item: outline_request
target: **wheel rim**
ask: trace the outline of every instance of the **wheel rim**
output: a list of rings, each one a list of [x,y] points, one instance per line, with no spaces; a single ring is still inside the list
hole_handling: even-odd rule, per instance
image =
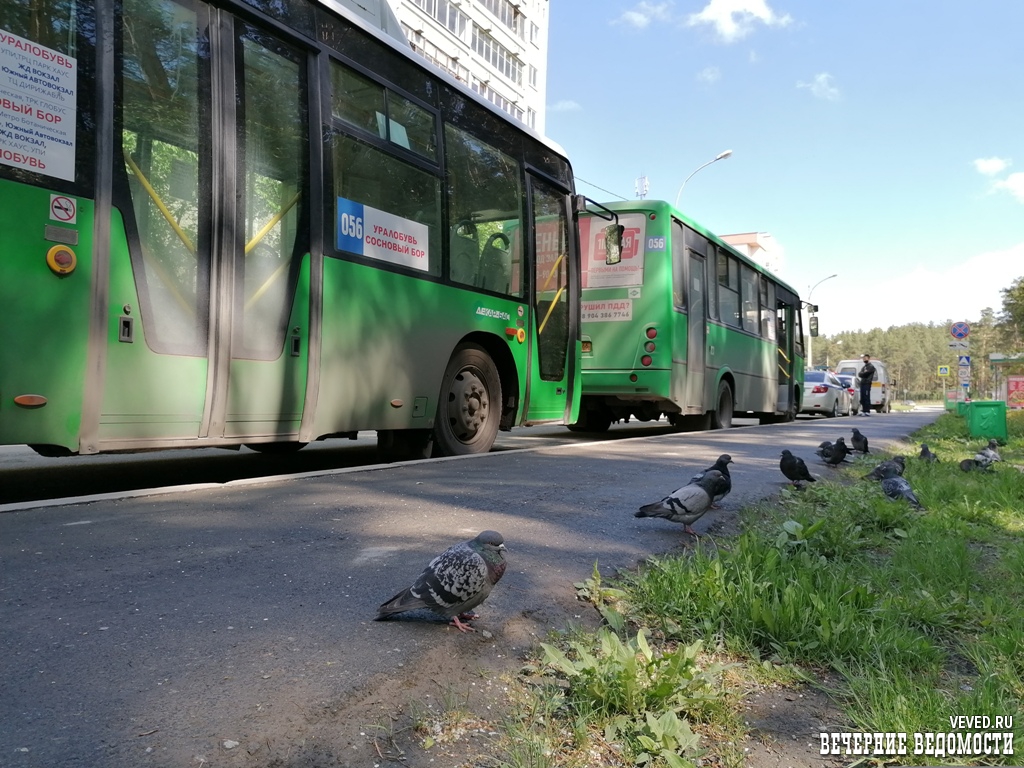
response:
[[[489,393],[482,379],[474,369],[464,369],[455,376],[450,389],[448,404],[448,418],[454,436],[462,442],[468,443],[473,441],[487,421],[490,408]]]
[[[733,405],[731,391],[728,386],[724,386],[720,395],[718,411],[720,424],[725,428],[730,428],[733,414]]]

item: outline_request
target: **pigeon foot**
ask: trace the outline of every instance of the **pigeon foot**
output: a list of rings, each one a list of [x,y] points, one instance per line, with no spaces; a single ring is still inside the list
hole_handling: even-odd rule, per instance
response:
[[[450,624],[456,628],[461,632],[476,632],[475,628],[469,625],[464,623],[460,620],[459,616],[454,616],[456,617],[452,617]]]

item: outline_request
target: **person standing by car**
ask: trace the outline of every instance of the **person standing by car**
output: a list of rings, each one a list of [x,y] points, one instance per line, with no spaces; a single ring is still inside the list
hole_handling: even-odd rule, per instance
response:
[[[862,358],[863,365],[858,373],[858,377],[860,385],[861,416],[870,416],[871,400],[871,393],[872,383],[876,374],[876,370],[870,361],[870,354],[864,354]]]

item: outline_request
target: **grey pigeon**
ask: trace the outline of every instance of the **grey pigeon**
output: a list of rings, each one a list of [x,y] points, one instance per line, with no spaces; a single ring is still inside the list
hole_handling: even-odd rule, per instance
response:
[[[721,501],[726,495],[731,492],[732,486],[731,476],[728,469],[728,464],[733,462],[730,455],[726,454],[721,454],[713,465],[698,473],[691,478],[690,484],[697,483],[704,478],[707,472],[714,470],[721,472],[724,477],[725,482],[723,486],[724,490],[713,497],[711,508],[717,508],[717,502]]]
[[[927,444],[923,443],[921,445],[921,451],[919,455],[920,459],[927,462],[932,463],[939,461],[938,456],[930,450]]]
[[[634,517],[660,517],[676,523],[682,523],[686,532],[698,538],[698,533],[691,528],[691,524],[705,514],[710,507],[714,497],[723,491],[725,484],[725,476],[717,470],[709,469],[704,472],[702,479],[679,488],[668,496],[657,502],[642,506]]]
[[[920,510],[924,509],[914,493],[908,481],[904,477],[895,476],[886,478],[881,481],[881,487],[886,496],[893,500],[905,499],[916,509]]]
[[[974,461],[983,469],[989,469],[994,461],[1002,461],[1000,454],[998,452],[998,443],[995,439],[991,439],[986,447],[980,450],[974,457]]]
[[[839,437],[832,446],[830,451],[827,456],[823,456],[825,463],[834,467],[845,461],[850,452],[843,437]]]
[[[784,449],[781,454],[780,469],[786,478],[789,479],[796,489],[800,489],[800,481],[816,482],[815,478],[810,474],[803,459],[792,454],[788,449]]]
[[[869,452],[868,447],[868,439],[856,428],[852,428],[852,443],[853,449],[865,454]]]
[[[892,459],[884,461],[878,464],[871,472],[864,476],[864,479],[882,480],[893,477],[902,476],[905,469],[905,458],[902,456],[897,456]]]
[[[470,611],[485,600],[493,587],[501,578],[506,568],[503,539],[500,533],[488,530],[482,532],[474,539],[452,546],[430,562],[412,586],[400,592],[380,606],[375,620],[382,620],[399,613],[420,609],[428,609],[446,618],[461,632],[476,631],[462,620],[476,618]]]
[[[958,463],[962,471],[968,472],[973,471],[977,469],[981,469],[982,467],[980,463],[974,459],[965,459]]]
[[[832,441],[825,441],[821,442],[815,452],[822,460],[826,460],[831,455],[833,446]]]

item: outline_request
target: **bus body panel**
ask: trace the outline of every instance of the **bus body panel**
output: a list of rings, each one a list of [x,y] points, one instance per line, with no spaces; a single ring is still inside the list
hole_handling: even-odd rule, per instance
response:
[[[0,309],[3,313],[4,342],[0,347],[0,444],[51,444],[77,451],[87,359],[88,315],[91,298],[93,207],[90,199],[54,194],[45,189],[0,178],[0,259]],[[62,276],[53,272],[46,261],[51,249],[65,247],[76,256],[76,269]],[[54,205],[67,204],[50,198],[63,198],[76,205],[75,223],[63,223],[51,213]],[[47,398],[44,406],[26,407],[14,403],[15,396],[36,395]]]

